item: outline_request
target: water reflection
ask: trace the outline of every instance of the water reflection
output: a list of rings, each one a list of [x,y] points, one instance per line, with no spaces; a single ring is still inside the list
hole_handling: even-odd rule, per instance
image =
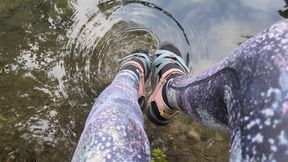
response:
[[[0,161],[16,161],[20,159],[24,161],[69,161],[84,125],[85,120],[94,101],[101,92],[112,80],[116,71],[117,59],[138,48],[147,48],[152,52],[161,42],[168,41],[173,42],[182,52],[196,74],[211,66],[231,53],[238,45],[276,21],[286,16],[287,9],[283,9],[283,1],[258,0],[254,1],[246,0],[227,1],[223,0],[186,0],[182,1],[172,0],[161,1],[157,0],[67,0],[38,1],[32,0],[0,1],[0,146]],[[152,147],[159,147],[165,151],[170,161],[189,161],[197,159],[203,159],[203,161],[227,161],[227,141],[218,133],[204,128],[182,116],[180,117],[169,127],[159,128],[147,123],[146,127]]]
[[[66,139],[74,138],[73,133],[70,128],[71,123],[65,121],[69,117],[66,107],[70,109],[70,105],[65,107],[67,101],[62,92],[58,87],[59,81],[50,75],[50,71],[56,66],[63,56],[65,52],[65,43],[63,44],[61,36],[66,33],[64,26],[58,26],[57,23],[61,21],[65,24],[64,17],[68,17],[72,13],[66,2],[56,1],[51,2],[43,1],[26,0],[22,1],[7,1],[1,2],[0,13],[0,47],[1,51],[0,58],[0,83],[0,105],[1,111],[0,118],[0,161],[16,161],[19,159],[29,161],[43,161],[54,160],[51,156],[57,152],[63,152],[56,159],[65,159],[70,153],[66,151],[72,151],[73,144]],[[46,152],[50,154],[43,154]]]
[[[280,15],[285,18],[288,18],[288,1],[286,0],[283,1],[287,4],[283,7],[286,9],[282,10],[278,10],[279,15]]]

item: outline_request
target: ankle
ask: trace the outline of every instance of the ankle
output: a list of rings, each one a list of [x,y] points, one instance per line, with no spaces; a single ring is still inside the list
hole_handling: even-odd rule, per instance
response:
[[[127,70],[131,71],[136,75],[139,80],[140,78],[140,76],[137,68],[133,65],[126,65],[128,66],[124,66],[121,70]]]
[[[164,103],[170,108],[173,109],[175,108],[172,108],[168,101],[167,95],[167,91],[168,81],[163,85],[162,91],[162,95]]]
[[[138,79],[142,79],[140,77],[140,73],[141,69],[140,69],[134,65],[129,64],[121,68],[121,70],[129,70],[136,74]],[[131,59],[134,61],[140,64],[142,68],[144,71],[145,74],[145,71],[143,67],[144,67],[143,63],[140,61],[136,59]]]
[[[180,69],[181,71],[181,68],[179,66],[172,63],[169,64],[166,65],[166,67],[165,65],[161,71],[160,70],[159,77],[161,78],[162,75],[167,71],[173,68]],[[181,75],[182,74],[174,74],[170,75],[167,79],[167,81],[171,79]]]
[[[170,108],[173,109],[170,105],[168,101],[167,94],[167,88],[169,80],[170,80],[177,77],[183,75],[179,73],[174,73],[176,74],[171,74],[167,79],[166,83],[163,86],[162,91],[162,95],[164,103]],[[168,70],[172,68],[175,68],[180,69],[180,67],[176,65],[171,63],[172,64],[169,64],[165,66],[164,67],[161,71],[160,73],[160,77]]]

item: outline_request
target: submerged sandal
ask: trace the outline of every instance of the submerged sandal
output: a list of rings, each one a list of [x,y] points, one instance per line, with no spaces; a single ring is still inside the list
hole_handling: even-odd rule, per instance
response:
[[[149,120],[155,124],[161,126],[167,125],[174,116],[177,115],[178,112],[179,111],[169,107],[165,104],[162,94],[162,91],[165,84],[170,76],[176,74],[184,76],[188,74],[189,70],[184,61],[182,58],[174,53],[167,50],[157,50],[155,53],[155,58],[152,64],[152,86],[155,88],[153,92],[148,101],[148,108],[146,114]],[[174,65],[173,67],[169,68],[162,74],[160,79],[160,72],[166,65],[171,64],[177,65],[177,69]]]
[[[136,52],[123,58],[118,61],[121,62],[121,63],[118,70],[119,71],[125,68],[125,67],[132,66],[136,67],[136,72],[138,73],[140,81],[139,83],[138,98],[138,102],[142,111],[146,108],[145,101],[146,96],[145,89],[145,82],[148,78],[151,70],[151,60],[149,55],[147,51],[142,50],[140,51],[134,51]]]

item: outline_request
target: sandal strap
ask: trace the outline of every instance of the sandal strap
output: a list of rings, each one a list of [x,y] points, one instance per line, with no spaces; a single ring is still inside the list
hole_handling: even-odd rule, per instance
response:
[[[156,87],[153,93],[150,97],[148,103],[150,103],[154,101],[156,102],[159,112],[162,117],[166,119],[170,119],[177,115],[178,111],[171,108],[166,105],[163,99],[162,92],[163,86],[167,81],[167,77],[168,79],[170,75],[174,74],[179,73],[184,75],[185,74],[182,70],[174,68],[167,70],[162,76],[159,81],[159,82]]]
[[[129,60],[135,59],[140,60],[144,66],[144,67],[143,71],[144,70],[146,74],[145,75],[145,79],[147,79],[149,75],[149,73],[151,69],[151,63],[150,59],[148,55],[143,53],[133,53],[133,54],[126,56],[118,60],[118,62],[122,62],[118,69],[118,71],[122,68],[124,64],[127,65],[126,62],[131,61]],[[141,69],[142,69],[141,65],[139,64]]]
[[[172,52],[165,50],[156,50],[155,54],[158,55],[159,55],[155,60],[153,63],[153,65],[159,65],[163,63],[169,64],[170,63],[174,63],[180,66],[184,72],[189,73],[189,69],[185,63],[186,62],[182,59],[183,58],[179,56]],[[164,58],[164,60],[166,61],[162,62]],[[165,66],[165,65],[164,65],[161,69]]]
[[[152,68],[154,68],[152,77],[154,78],[153,82],[154,88],[157,83],[158,83],[160,78],[159,77],[158,73],[163,69],[163,67],[171,63],[178,65],[184,73],[184,75],[189,73],[189,69],[186,65],[183,59],[179,56],[169,51],[165,50],[156,50],[155,55],[156,55],[156,59],[154,60],[152,64]]]
[[[122,62],[121,63],[117,71],[119,72],[123,67],[128,65],[132,65],[136,67],[136,70],[139,75],[139,81],[138,98],[138,102],[141,109],[143,111],[145,107],[145,96],[146,98],[145,89],[145,81],[149,76],[151,69],[151,62],[149,54],[141,53],[134,53],[132,54],[131,54],[118,60],[118,62]],[[139,63],[138,59],[139,60],[142,62],[143,66]]]
[[[138,94],[138,96],[139,98],[143,96],[145,97],[146,93],[145,95],[145,80],[144,71],[142,67],[138,62],[131,60],[132,61],[128,61],[124,63],[120,66],[120,69],[125,66],[128,65],[134,65],[137,69],[139,75],[140,79]],[[139,68],[140,71],[138,71]]]

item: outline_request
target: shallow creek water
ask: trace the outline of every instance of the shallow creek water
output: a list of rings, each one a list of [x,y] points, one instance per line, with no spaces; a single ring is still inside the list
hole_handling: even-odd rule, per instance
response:
[[[138,48],[148,48],[152,53],[161,42],[169,41],[179,48],[192,71],[190,75],[194,76],[226,57],[240,44],[278,20],[288,17],[287,1],[279,0],[236,0],[232,1],[224,0],[36,0],[0,0],[0,161],[69,161],[72,155],[83,128],[85,120],[96,98],[107,85],[113,80],[117,67],[117,59]],[[181,114],[169,126],[159,128],[146,121],[145,127],[151,143],[151,148],[159,148],[167,154],[168,161],[228,161],[228,151],[229,145],[228,134],[208,129]]]

